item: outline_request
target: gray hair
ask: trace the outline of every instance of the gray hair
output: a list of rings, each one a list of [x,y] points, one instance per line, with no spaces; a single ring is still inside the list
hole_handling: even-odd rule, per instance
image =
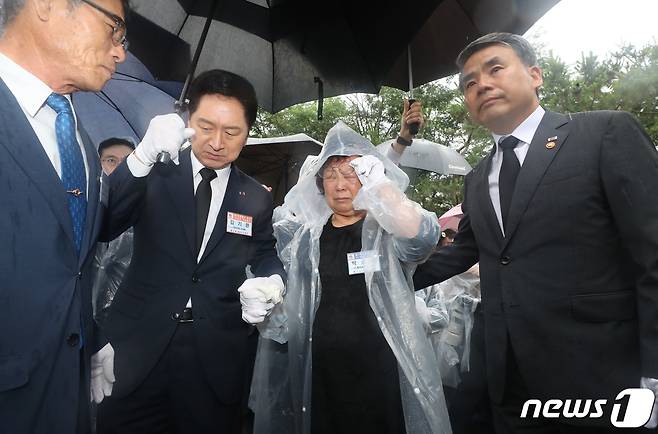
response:
[[[0,0],[0,36],[4,33],[4,29],[16,18],[25,6],[25,0]],[[124,10],[124,14],[127,14],[129,10],[129,0],[121,0]],[[70,7],[78,6],[81,2],[81,0],[68,0]]]
[[[502,32],[496,32],[487,34],[473,41],[464,48],[459,54],[456,60],[456,64],[460,71],[459,83],[460,89],[463,92],[462,76],[464,65],[473,54],[483,49],[493,45],[502,45],[513,49],[524,65],[531,67],[537,65],[537,56],[532,46],[527,40],[520,36],[515,34]]]

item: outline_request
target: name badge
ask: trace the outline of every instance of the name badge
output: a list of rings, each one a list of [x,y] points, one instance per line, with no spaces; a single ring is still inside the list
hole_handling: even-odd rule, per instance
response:
[[[347,254],[348,269],[349,275],[362,274],[368,272],[372,272],[381,271],[378,251],[374,250],[369,250],[367,251],[362,251],[350,253]]]
[[[241,235],[248,236],[252,237],[252,230],[253,218],[254,217],[231,212],[227,212],[227,223],[226,232]]]

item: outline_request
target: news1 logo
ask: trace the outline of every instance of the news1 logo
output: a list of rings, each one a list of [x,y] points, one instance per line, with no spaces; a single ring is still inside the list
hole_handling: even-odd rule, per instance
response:
[[[520,417],[525,418],[574,418],[582,419],[586,418],[595,419],[602,418],[608,409],[609,405],[606,399],[578,399],[572,400],[550,399],[543,403],[536,399],[530,399],[524,403]],[[652,412],[655,396],[651,390],[639,388],[629,388],[619,393],[612,405],[610,416],[610,422],[614,427],[623,428],[635,428],[643,426],[648,422]]]

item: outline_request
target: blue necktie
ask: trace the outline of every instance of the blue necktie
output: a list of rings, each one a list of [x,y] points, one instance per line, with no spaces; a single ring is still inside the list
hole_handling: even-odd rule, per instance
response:
[[[57,142],[61,161],[62,183],[67,193],[69,211],[72,219],[74,239],[77,251],[79,255],[85,226],[87,204],[86,195],[86,185],[87,187],[85,168],[82,153],[76,136],[75,121],[70,103],[67,98],[53,92],[48,98],[46,102],[57,114],[55,126]]]

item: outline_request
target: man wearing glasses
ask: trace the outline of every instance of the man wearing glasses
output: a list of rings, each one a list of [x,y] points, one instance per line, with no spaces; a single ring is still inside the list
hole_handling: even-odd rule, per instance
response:
[[[103,347],[95,334],[92,315],[90,267],[103,212],[99,192],[101,169],[95,149],[77,120],[70,101],[70,94],[77,91],[99,91],[126,56],[126,2],[119,0],[5,0],[0,9],[3,33],[0,37],[0,151],[0,308],[0,431],[8,433],[89,433],[90,377],[101,397],[112,392],[111,348]]]

